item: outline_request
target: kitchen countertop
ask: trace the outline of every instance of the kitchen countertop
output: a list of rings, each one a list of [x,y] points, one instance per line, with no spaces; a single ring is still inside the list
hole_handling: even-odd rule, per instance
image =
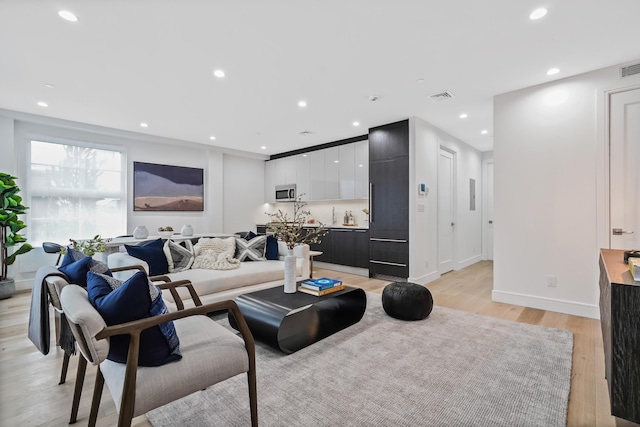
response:
[[[333,225],[329,224],[324,224],[325,229],[339,229],[337,228],[344,229],[369,229],[368,224],[364,225],[361,224],[352,226],[352,225],[347,226],[340,224]],[[320,225],[316,223],[312,224],[308,224],[308,223],[304,225],[304,227],[308,227],[310,228],[317,227]],[[256,224],[259,226],[267,226],[268,228],[268,224]]]

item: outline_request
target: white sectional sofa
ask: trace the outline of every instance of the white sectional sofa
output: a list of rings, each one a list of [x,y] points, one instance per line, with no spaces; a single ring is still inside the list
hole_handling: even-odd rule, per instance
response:
[[[279,260],[255,261],[242,261],[239,268],[230,270],[192,269],[166,274],[172,281],[189,280],[193,285],[203,304],[234,298],[242,294],[272,287],[283,285],[284,273],[284,257],[287,253],[287,248],[285,243],[278,241]],[[309,245],[297,245],[294,249],[294,254],[297,258],[297,280],[303,280],[310,277],[310,268]],[[108,255],[108,264],[110,268],[137,265],[142,265],[148,273],[149,267],[145,261],[122,252]],[[185,308],[194,305],[187,288],[179,288],[178,293],[185,303]],[[176,310],[176,304],[170,292],[164,291],[162,295],[169,309]],[[113,274],[116,278],[124,279],[133,274],[131,271]]]

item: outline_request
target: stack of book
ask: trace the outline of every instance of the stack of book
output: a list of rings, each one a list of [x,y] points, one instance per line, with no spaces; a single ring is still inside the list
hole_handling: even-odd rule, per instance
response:
[[[345,289],[345,287],[341,281],[327,278],[320,278],[318,279],[311,279],[301,282],[298,287],[298,291],[309,294],[317,296],[322,296]]]

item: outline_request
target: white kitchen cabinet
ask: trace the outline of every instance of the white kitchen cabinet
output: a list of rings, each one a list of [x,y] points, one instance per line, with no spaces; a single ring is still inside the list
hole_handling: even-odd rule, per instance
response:
[[[324,173],[325,165],[325,150],[318,150],[308,153],[309,161],[309,171],[310,191],[308,200],[325,200],[325,171]]]
[[[352,143],[339,146],[339,183],[340,187],[339,196],[340,199],[353,199],[355,196],[355,171],[354,167],[355,157],[355,144]]]
[[[297,196],[302,196],[302,200],[306,201],[311,200],[310,173],[310,162],[309,153],[306,153],[295,156],[297,176],[296,180],[297,190]]]
[[[340,147],[332,147],[324,150],[324,159],[325,167],[324,174],[325,190],[324,199],[340,199]]]
[[[369,197],[369,144],[367,140],[354,143],[354,165],[355,185],[354,198],[359,199]]]
[[[297,167],[296,156],[291,156],[278,159],[280,162],[278,167],[283,169],[284,176],[283,179],[284,180],[280,185],[284,185],[295,184],[297,179]]]
[[[268,161],[265,167],[265,201],[269,203],[275,202],[275,186],[279,185],[296,184],[298,195],[304,194],[303,200],[328,200],[368,198],[368,185],[369,181],[368,166],[368,141],[357,142]]]

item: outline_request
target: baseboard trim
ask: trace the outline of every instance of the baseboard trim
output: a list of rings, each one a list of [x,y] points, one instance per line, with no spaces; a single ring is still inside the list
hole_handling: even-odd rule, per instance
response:
[[[599,306],[569,301],[556,299],[529,295],[502,291],[492,290],[492,300],[495,302],[505,303],[533,308],[562,313],[583,317],[596,319],[600,319]]]
[[[441,277],[441,276],[438,271],[436,271],[417,277],[410,277],[408,278],[408,282],[416,283],[418,284],[425,285]]]
[[[352,274],[358,275],[366,277],[369,277],[369,270],[364,268],[345,266],[341,265],[315,261],[313,262],[314,268],[320,268]]]
[[[465,260],[463,260],[457,263],[457,265],[455,269],[458,270],[465,268],[482,260],[482,254],[478,254],[478,255],[473,256]]]

